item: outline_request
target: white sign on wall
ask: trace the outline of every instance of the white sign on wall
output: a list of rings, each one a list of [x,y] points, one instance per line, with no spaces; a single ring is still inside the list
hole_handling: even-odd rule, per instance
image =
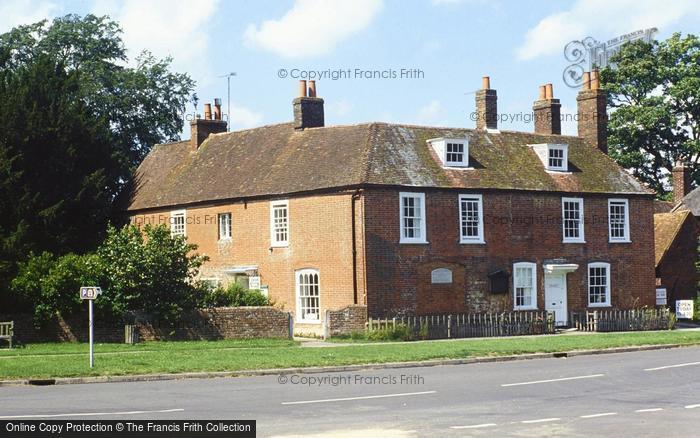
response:
[[[693,317],[694,309],[693,304],[693,300],[676,300],[676,317],[679,319],[692,319]]]
[[[657,288],[656,291],[656,305],[667,305],[667,292],[665,288]]]
[[[262,289],[261,288],[261,280],[260,276],[251,276],[248,278],[249,286],[248,284],[249,289],[256,290]]]
[[[452,283],[452,271],[449,269],[443,268],[439,268],[431,271],[431,282],[434,284],[439,284]]]

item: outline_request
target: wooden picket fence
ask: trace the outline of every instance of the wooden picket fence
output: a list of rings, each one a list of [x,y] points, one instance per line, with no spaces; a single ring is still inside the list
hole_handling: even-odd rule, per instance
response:
[[[600,310],[580,312],[571,312],[571,318],[572,326],[582,331],[597,332],[633,331],[654,330],[662,330],[671,329],[674,316],[666,307],[661,309],[642,309],[620,310]]]
[[[432,339],[509,336],[543,334],[551,334],[555,332],[554,317],[551,312],[541,311],[519,311],[515,312],[455,314],[442,315],[408,316],[379,319],[368,318],[367,331],[390,329],[405,325],[410,332],[412,339]]]

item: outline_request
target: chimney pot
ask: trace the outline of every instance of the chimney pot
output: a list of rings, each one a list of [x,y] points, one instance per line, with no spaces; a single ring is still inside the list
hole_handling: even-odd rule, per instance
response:
[[[299,97],[307,97],[307,84],[306,80],[300,80],[299,83]]]
[[[222,120],[221,105],[221,99],[219,98],[215,98],[214,103],[214,119],[217,120]]]
[[[309,80],[308,83],[308,96],[311,97],[316,97],[316,81],[314,80]]]
[[[591,82],[590,84],[591,79],[590,72],[584,72],[583,75],[583,81],[582,86],[584,90],[589,90],[591,87]]]
[[[207,120],[211,120],[212,116],[211,105],[210,103],[205,103],[204,108],[205,119]]]
[[[599,77],[599,73],[597,69],[595,69],[591,71],[590,79],[591,85],[591,89],[596,90],[600,88]]]
[[[546,87],[545,85],[541,85],[539,88],[539,96],[538,100],[545,100],[546,96]]]
[[[482,89],[490,89],[490,78],[489,76],[486,76],[482,77]]]
[[[549,84],[546,84],[545,89],[546,99],[553,99],[553,86],[551,83],[547,83]]]

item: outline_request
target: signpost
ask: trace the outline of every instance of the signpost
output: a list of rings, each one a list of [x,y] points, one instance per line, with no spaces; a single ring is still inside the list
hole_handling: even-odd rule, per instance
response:
[[[679,319],[693,319],[693,300],[676,300],[676,317]]]
[[[95,300],[97,296],[101,294],[102,292],[100,287],[80,287],[80,295],[81,299],[88,301],[89,305],[89,364],[90,368],[94,368],[93,331],[93,300]]]

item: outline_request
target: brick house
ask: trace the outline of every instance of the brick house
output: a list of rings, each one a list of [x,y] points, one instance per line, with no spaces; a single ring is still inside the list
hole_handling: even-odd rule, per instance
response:
[[[674,199],[669,209],[663,213],[655,213],[654,218],[657,286],[667,289],[668,303],[673,309],[676,300],[695,299],[698,295],[698,284],[699,278],[696,265],[698,258],[698,238],[700,234],[700,188],[690,191],[691,183],[690,168],[678,163],[674,168],[672,174],[674,194]]]
[[[133,224],[169,223],[173,234],[183,234],[211,258],[201,276],[216,282],[241,281],[262,288],[280,305],[294,312],[297,332],[320,332],[326,311],[364,305],[370,317],[398,315],[542,309],[554,310],[559,324],[567,324],[569,311],[603,307],[626,308],[636,305],[654,305],[654,275],[653,194],[607,157],[605,92],[598,87],[597,72],[593,72],[578,96],[579,137],[560,135],[560,102],[552,96],[551,85],[540,87],[540,98],[534,103],[535,133],[497,130],[497,94],[486,77],[476,96],[477,129],[370,123],[346,126],[325,126],[323,100],[316,96],[316,83],[301,81],[299,97],[293,100],[294,122],[227,133],[218,104],[212,117],[209,105],[205,106],[205,118],[191,122],[192,140],[155,146],[138,169],[127,212]]]

